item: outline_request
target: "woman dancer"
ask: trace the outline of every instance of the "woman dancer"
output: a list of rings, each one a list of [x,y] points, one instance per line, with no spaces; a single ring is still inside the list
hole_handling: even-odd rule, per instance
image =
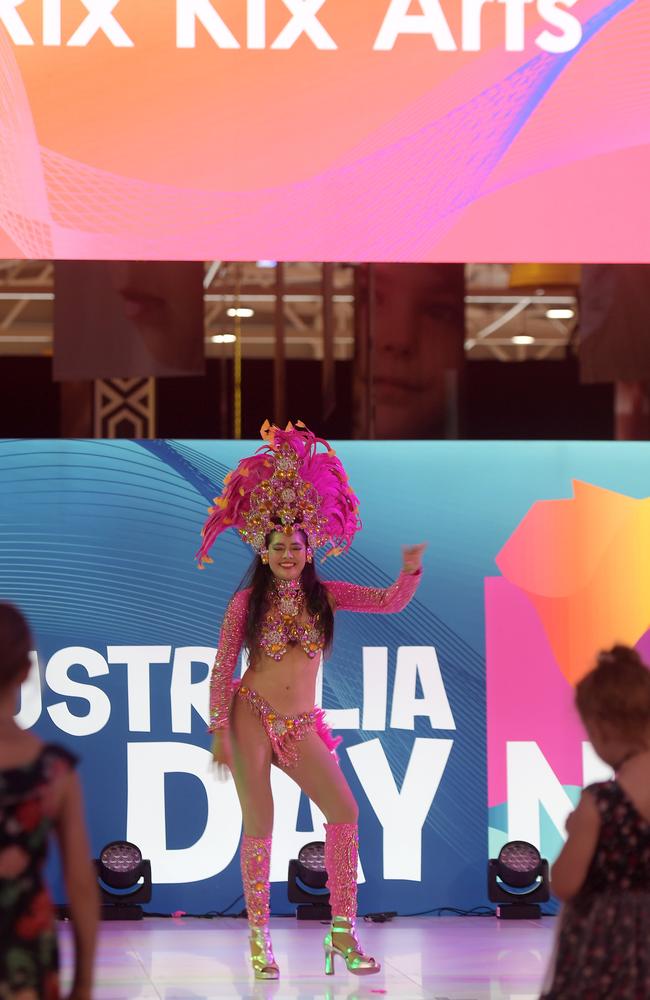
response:
[[[210,686],[210,713],[214,760],[232,769],[242,810],[244,833],[241,846],[241,867],[250,931],[251,960],[256,979],[279,978],[269,933],[269,877],[273,809],[269,768],[274,764],[290,776],[326,816],[325,860],[332,913],[332,925],[324,940],[325,974],[332,974],[335,955],[341,956],[350,972],[362,976],[380,971],[379,962],[363,953],[356,936],[358,831],[358,807],[333,752],[340,739],[333,739],[321,709],[314,705],[316,679],[321,657],[332,644],[335,612],[346,610],[385,613],[401,611],[418,588],[424,544],[404,548],[402,573],[388,589],[377,589],[341,582],[321,582],[314,567],[314,550],[329,541],[337,555],[348,546],[359,527],[358,502],[349,485],[343,467],[328,445],[299,425],[282,431],[265,425],[261,432],[267,443],[230,474],[204,528],[198,565],[211,561],[206,554],[223,529],[234,526],[257,553],[241,589],[231,599],[224,618]],[[248,651],[249,665],[240,684],[233,684],[233,673],[242,646]]]

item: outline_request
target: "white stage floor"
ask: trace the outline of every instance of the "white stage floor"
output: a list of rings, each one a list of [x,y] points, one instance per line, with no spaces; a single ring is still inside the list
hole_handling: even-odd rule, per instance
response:
[[[242,919],[222,918],[211,920],[146,918],[140,922],[102,922],[101,927],[94,1000],[210,1000],[214,998],[276,998],[282,1000],[324,1000],[386,997],[437,1000],[536,1000],[551,948],[555,918],[544,918],[540,921],[499,921],[494,917],[397,918],[385,924],[360,923],[360,936],[365,949],[382,963],[381,973],[361,979],[349,974],[342,963],[336,963],[336,975],[324,977],[322,940],[326,927],[318,923],[298,922],[292,918],[272,919],[273,945],[282,975],[278,982],[256,983],[246,962],[247,928]],[[70,961],[70,926],[59,924],[65,983]]]

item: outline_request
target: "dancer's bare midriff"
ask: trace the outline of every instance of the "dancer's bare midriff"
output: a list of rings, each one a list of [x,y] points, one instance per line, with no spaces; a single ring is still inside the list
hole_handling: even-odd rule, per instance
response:
[[[275,707],[277,711],[284,715],[295,715],[311,710],[315,703],[316,681],[321,659],[320,652],[311,659],[298,645],[290,645],[280,662],[262,653],[258,653],[242,678],[242,683],[257,692]]]

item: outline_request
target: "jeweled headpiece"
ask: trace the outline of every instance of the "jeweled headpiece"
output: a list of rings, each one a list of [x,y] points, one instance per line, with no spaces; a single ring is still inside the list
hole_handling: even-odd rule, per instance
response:
[[[202,532],[203,542],[197,554],[199,568],[212,561],[207,554],[220,533],[230,527],[237,529],[243,539],[258,552],[264,551],[266,538],[272,531],[284,531],[287,535],[302,529],[311,547],[318,548],[329,542],[330,548],[326,555],[338,555],[348,547],[360,525],[358,514],[358,500],[350,486],[343,466],[327,442],[315,436],[302,423],[290,424],[282,430],[266,422],[260,431],[265,442],[254,455],[241,460],[235,470],[226,476],[222,493],[215,501]]]

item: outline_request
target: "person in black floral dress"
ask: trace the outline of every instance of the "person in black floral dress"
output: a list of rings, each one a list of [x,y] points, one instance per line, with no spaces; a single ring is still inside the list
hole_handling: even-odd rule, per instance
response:
[[[600,654],[596,667],[577,684],[576,704],[595,751],[615,772],[615,779],[590,785],[583,791],[579,804],[566,823],[568,838],[552,870],[552,890],[565,904],[559,918],[555,947],[542,996],[545,1000],[648,1000],[650,996],[650,672],[634,649],[616,645],[611,651]]]
[[[75,758],[62,747],[43,743],[32,734],[21,730],[13,719],[19,688],[27,676],[32,645],[29,629],[21,613],[14,606],[0,602],[0,1000],[59,1000],[58,956],[53,906],[42,876],[50,832],[55,831],[59,844],[75,939],[75,971],[70,1000],[91,1000],[92,966],[98,914],[98,888],[87,842],[80,786],[75,771]]]

